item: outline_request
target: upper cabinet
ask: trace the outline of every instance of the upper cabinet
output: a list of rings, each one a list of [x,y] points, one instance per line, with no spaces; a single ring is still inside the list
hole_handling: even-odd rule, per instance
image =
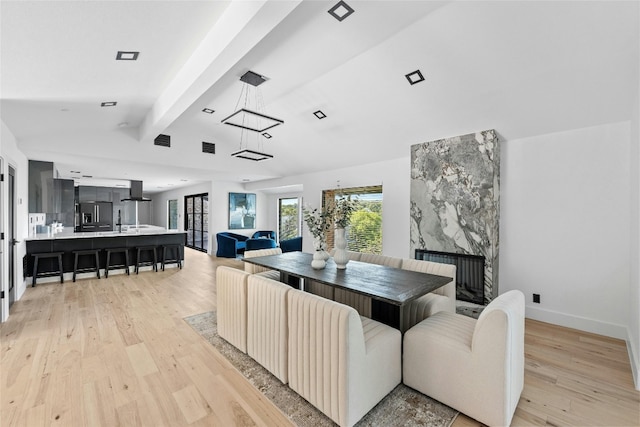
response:
[[[78,186],[78,202],[107,202],[120,203],[121,199],[128,197],[129,192],[128,188],[107,187],[91,186]]]
[[[52,162],[48,162],[29,160],[29,181],[28,185],[29,213],[41,213],[54,212],[54,186],[53,182],[54,166]]]

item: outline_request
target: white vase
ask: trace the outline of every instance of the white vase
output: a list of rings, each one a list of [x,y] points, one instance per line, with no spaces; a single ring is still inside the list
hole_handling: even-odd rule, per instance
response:
[[[349,260],[346,248],[347,247],[346,232],[345,228],[336,228],[334,237],[335,251],[333,257],[335,263],[338,269],[345,269],[347,264]]]
[[[311,263],[312,268],[315,269],[324,269],[326,265],[326,262],[323,257],[322,252],[323,251],[317,250],[316,250],[313,255],[313,259]]]

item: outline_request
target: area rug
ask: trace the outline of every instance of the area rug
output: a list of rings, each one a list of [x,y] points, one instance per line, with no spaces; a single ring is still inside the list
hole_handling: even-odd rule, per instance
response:
[[[335,426],[335,423],[323,414],[247,355],[238,350],[217,334],[216,313],[213,311],[188,317],[184,319],[189,325],[220,352],[240,372],[296,425],[302,427]],[[356,424],[357,427],[390,426],[412,427],[417,426],[440,427],[450,427],[459,412],[401,384],[400,384],[376,406]]]

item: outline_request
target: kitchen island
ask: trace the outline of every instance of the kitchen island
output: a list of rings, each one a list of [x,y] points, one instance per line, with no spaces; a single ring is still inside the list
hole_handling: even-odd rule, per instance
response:
[[[69,227],[58,233],[50,233],[34,234],[26,239],[26,254],[23,262],[24,278],[32,277],[34,259],[33,254],[62,252],[62,269],[65,274],[65,280],[71,279],[74,267],[74,251],[87,250],[99,250],[99,266],[102,274],[106,266],[106,250],[117,248],[126,248],[129,255],[129,266],[136,266],[137,247],[156,247],[158,254],[157,258],[158,264],[162,259],[162,247],[166,245],[179,245],[179,260],[184,261],[184,247],[186,240],[186,233],[175,230],[170,230],[160,227],[147,225],[123,227],[123,232],[114,231],[96,232],[75,232]],[[57,259],[41,259],[38,266],[38,274],[57,271]],[[78,268],[84,268],[93,264],[92,259],[80,259]],[[145,254],[146,258],[142,259],[143,262],[149,262],[153,260],[150,254]],[[110,275],[119,272],[124,272],[124,268],[119,271],[110,271]],[[95,278],[95,274],[86,273]],[[45,281],[39,277],[38,282]],[[49,280],[58,280],[54,278]]]

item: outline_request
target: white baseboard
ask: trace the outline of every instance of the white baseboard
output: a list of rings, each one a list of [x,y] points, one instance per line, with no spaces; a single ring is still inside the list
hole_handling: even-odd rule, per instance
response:
[[[640,390],[640,360],[634,351],[635,347],[628,327],[624,326],[600,321],[583,317],[570,315],[562,313],[530,306],[526,306],[526,317],[532,319],[588,332],[624,340],[626,343],[633,378],[636,390]]]
[[[627,327],[623,325],[613,324],[592,319],[549,310],[542,309],[537,307],[526,306],[526,317],[528,318],[588,332],[615,338],[627,341],[629,336]]]
[[[634,341],[630,332],[627,327],[627,332],[628,336],[626,340],[627,347],[631,368],[635,386],[636,390],[640,390],[640,354],[635,354],[635,350],[639,348],[634,345]]]

